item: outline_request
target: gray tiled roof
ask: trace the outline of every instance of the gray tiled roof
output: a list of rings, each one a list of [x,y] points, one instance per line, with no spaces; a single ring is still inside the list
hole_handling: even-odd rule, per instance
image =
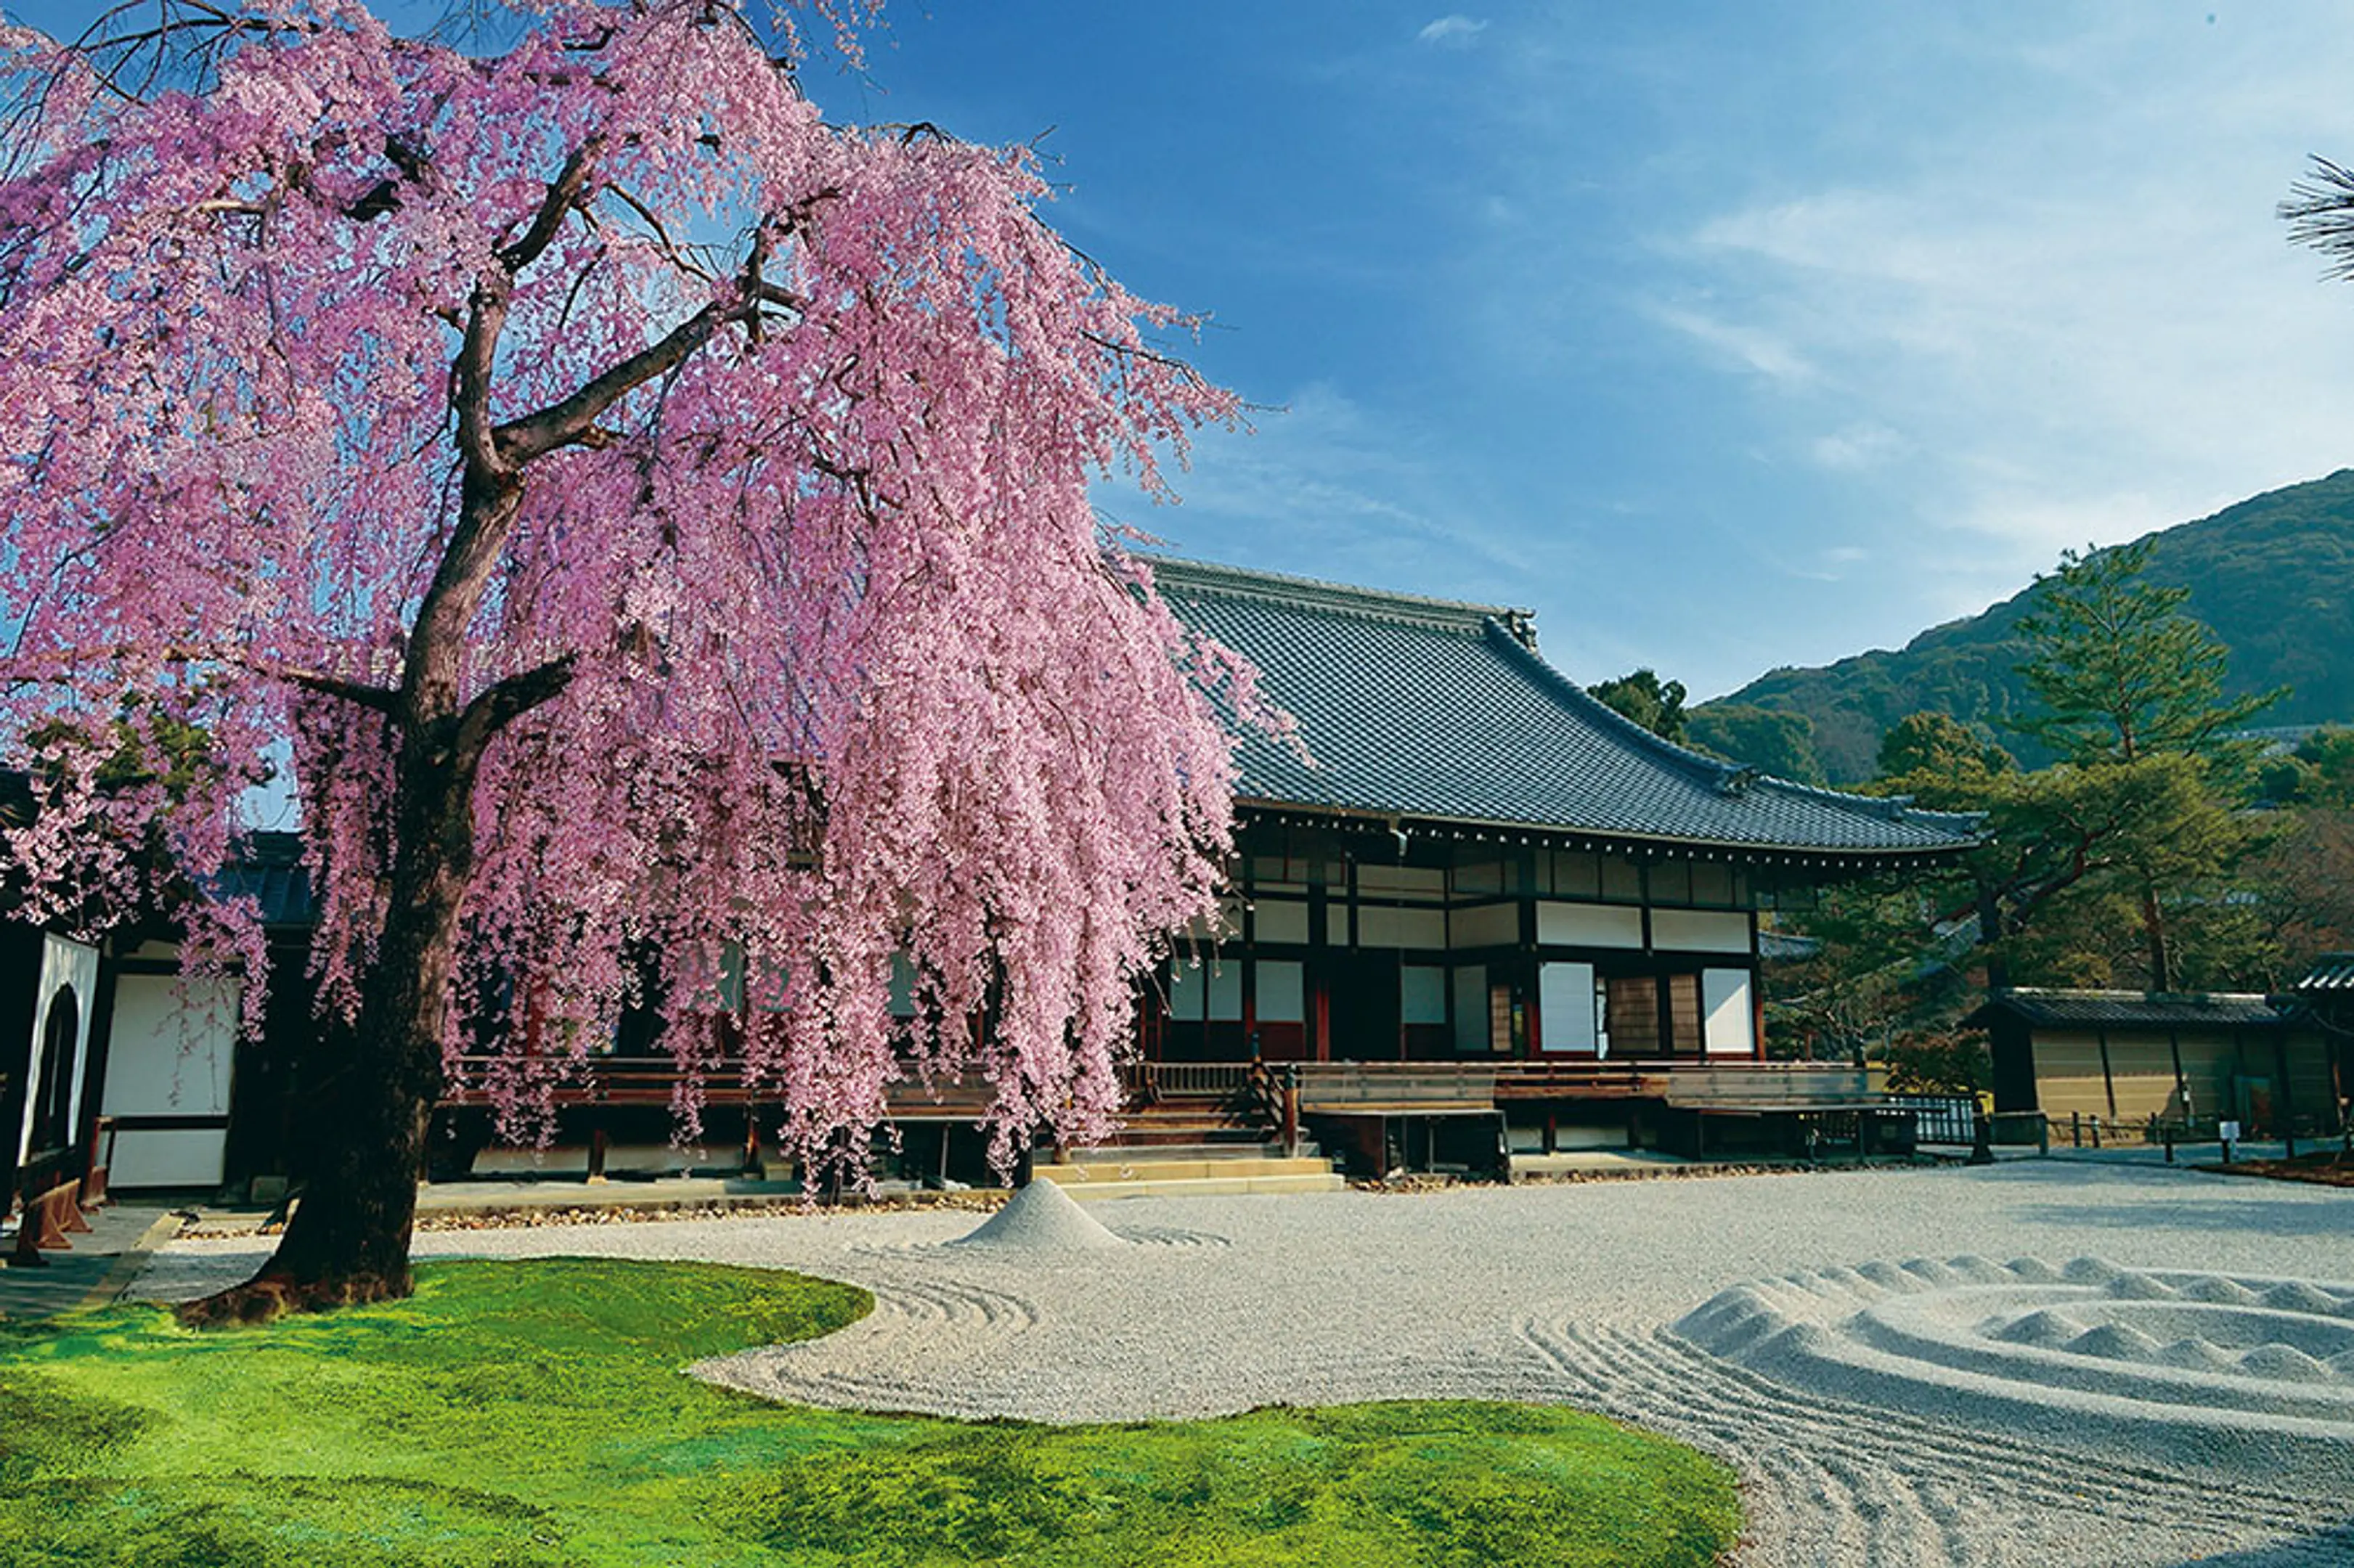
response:
[[[249,833],[239,854],[223,871],[217,885],[227,895],[251,895],[258,901],[264,927],[305,927],[316,925],[319,917],[318,901],[306,866],[302,863],[301,836],[292,832],[265,831]]]
[[[2276,1026],[2285,1022],[2285,1013],[2264,996],[2252,993],[2146,993],[2135,991],[2017,988],[1997,991],[1963,1022],[1967,1026],[1983,1027],[1999,1014],[2009,1014],[2039,1027],[2120,1028],[2244,1026]]]
[[[1594,699],[1537,655],[1526,611],[1393,594],[1193,563],[1153,559],[1157,588],[1183,623],[1246,656],[1259,670],[1267,696],[1296,717],[1313,764],[1257,732],[1245,731],[1237,753],[1244,801],[1553,830],[1610,839],[1666,841],[1760,850],[1882,855],[1948,853],[1975,841],[1974,820],[1777,780],[1665,742]]]

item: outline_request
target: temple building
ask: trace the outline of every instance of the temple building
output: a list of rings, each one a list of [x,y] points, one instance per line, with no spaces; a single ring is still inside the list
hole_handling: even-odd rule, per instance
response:
[[[1221,927],[1171,967],[1163,1008],[1149,1010],[1146,1053],[1161,1060],[1459,1061],[1466,1058],[1617,1063],[1763,1058],[1758,916],[1829,882],[1946,859],[1976,842],[1973,820],[1787,782],[1664,741],[1600,703],[1540,657],[1529,613],[1176,561],[1155,563],[1157,587],[1182,621],[1252,661],[1269,699],[1297,718],[1301,748],[1246,730],[1239,747],[1237,855]]]

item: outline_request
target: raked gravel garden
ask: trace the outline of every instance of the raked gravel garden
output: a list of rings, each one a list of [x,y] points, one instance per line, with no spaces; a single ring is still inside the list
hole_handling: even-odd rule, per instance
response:
[[[2354,1192],[2056,1160],[1979,1169],[1900,1169],[1436,1191],[1072,1202],[1041,1183],[992,1217],[962,1211],[864,1212],[425,1234],[419,1257],[687,1260],[813,1276],[871,1291],[873,1308],[780,1346],[705,1340],[694,1376],[787,1405],[1074,1425],[1389,1402],[1505,1401],[1597,1412],[1713,1455],[1739,1476],[1743,1523],[1732,1560],[1747,1565],[2225,1562],[2244,1568],[2304,1568],[2354,1560]],[[202,1292],[253,1266],[264,1239],[180,1241],[152,1259],[134,1293],[165,1300]],[[993,1442],[1077,1443],[1087,1433],[991,1425]],[[1469,1542],[1511,1491],[1463,1502]],[[1254,1560],[1202,1545],[1200,1560]]]

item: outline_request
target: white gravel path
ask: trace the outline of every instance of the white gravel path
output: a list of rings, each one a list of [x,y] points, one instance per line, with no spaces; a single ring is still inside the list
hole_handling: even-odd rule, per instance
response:
[[[1743,1471],[1752,1527],[1740,1561],[1749,1568],[1824,1564],[2175,1564],[2197,1559],[2246,1568],[2354,1563],[2354,1470],[2333,1467],[2353,1442],[2354,1368],[2328,1361],[2354,1323],[2354,1192],[2055,1160],[1997,1166],[1375,1194],[1145,1200],[1087,1206],[1130,1246],[1076,1245],[1066,1215],[1034,1214],[989,1245],[947,1245],[977,1228],[970,1213],[856,1213],[433,1234],[419,1238],[419,1255],[565,1254],[702,1259],[803,1270],[873,1288],[877,1311],[829,1339],[706,1362],[699,1374],[796,1403],[1065,1421],[1205,1414],[1257,1406],[1408,1396],[1526,1397],[1592,1407],[1723,1454]],[[139,1288],[160,1298],[196,1294],[250,1266],[265,1241],[181,1242],[154,1259]],[[2288,1463],[2252,1465],[2234,1421],[2284,1420]],[[2175,1402],[2147,1426],[2085,1401]],[[2228,1406],[2212,1459],[2196,1438],[2204,1403]],[[2285,1278],[2322,1287],[2261,1303],[2261,1287]],[[2041,1375],[2036,1356],[2074,1356],[2069,1377]],[[2301,1343],[2303,1361],[2261,1349],[2266,1340]],[[2187,1319],[2192,1304],[2233,1308],[2227,1317]],[[2248,1298],[2206,1302],[2227,1286]]]

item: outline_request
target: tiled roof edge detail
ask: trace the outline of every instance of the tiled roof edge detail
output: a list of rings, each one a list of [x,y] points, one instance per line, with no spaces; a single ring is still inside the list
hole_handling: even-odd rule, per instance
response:
[[[1586,692],[1576,682],[1514,638],[1505,627],[1490,617],[1484,629],[1492,644],[1571,708],[1616,736],[1644,749],[1715,786],[1741,769],[1739,765],[1716,758],[1669,740],[1623,715]]]
[[[1996,998],[2099,1001],[2105,1002],[2165,1002],[2195,1005],[2237,1003],[2268,1003],[2266,992],[2151,992],[2113,988],[2003,987],[1993,993]]]
[[[1914,822],[1942,827],[1961,834],[1975,834],[1984,821],[1984,814],[1933,811],[1913,808],[1910,797],[1872,797],[1797,783],[1686,747],[1665,738],[1605,704],[1491,620],[1487,630],[1492,642],[1590,722],[1723,789],[1758,788],[1810,799],[1889,822]]]
[[[2007,1014],[2041,1028],[2140,1028],[2216,1025],[2274,1029],[2296,1022],[2296,1012],[2280,999],[2256,993],[2145,992],[2126,991],[2021,987],[1999,989],[1962,1022],[1966,1027],[1987,1027],[1994,1016]]]
[[[1532,627],[1534,612],[1516,607],[1471,603],[1362,588],[1308,577],[1225,567],[1210,563],[1139,554],[1133,558],[1151,570],[1156,588],[1172,588],[1192,595],[1257,600],[1479,636],[1491,621],[1504,627]],[[1517,646],[1527,647],[1508,630]]]
[[[1837,803],[1884,820],[1942,826],[1958,832],[1975,833],[1983,825],[1987,813],[1931,810],[1913,805],[1911,796],[1882,797],[1863,795],[1770,777],[1766,780],[1783,792]]]

